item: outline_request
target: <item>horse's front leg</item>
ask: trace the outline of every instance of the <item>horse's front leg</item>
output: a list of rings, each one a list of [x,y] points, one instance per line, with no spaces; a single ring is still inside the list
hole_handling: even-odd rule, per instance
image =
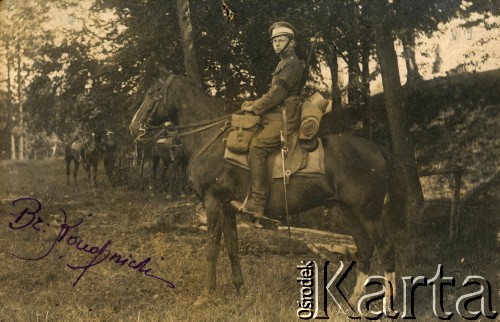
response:
[[[96,166],[92,166],[91,169],[93,180],[94,187],[97,188],[97,177],[96,179],[97,173],[97,164]]]
[[[66,159],[66,173],[67,181],[67,185],[70,185],[70,168],[71,160]]]
[[[82,163],[82,164],[86,174],[89,185],[91,184],[91,172],[90,165],[89,165],[85,162]]]
[[[228,253],[231,264],[233,283],[236,289],[236,292],[239,293],[239,290],[244,283],[244,280],[242,275],[240,262],[239,255],[239,245],[237,231],[236,219],[235,214],[232,208],[226,203],[224,210],[225,217],[224,218],[224,226],[223,230],[225,243]]]
[[[74,164],[73,175],[75,185],[77,185],[78,181],[77,183],[77,177],[79,166],[79,162],[76,162],[75,160]]]
[[[224,220],[224,214],[222,208],[222,204],[212,196],[209,195],[205,201],[205,209],[207,217],[207,231],[208,235],[207,248],[207,260],[208,264],[207,279],[207,289],[212,292],[216,286],[216,271],[217,261],[220,250],[221,236],[222,236]]]
[[[160,158],[156,156],[153,156],[152,159],[151,178],[150,176],[152,191],[154,193],[158,192],[158,180],[157,175],[158,169],[158,165],[160,161]]]
[[[209,293],[215,290],[216,284],[216,273],[217,261],[220,250],[220,246],[223,229],[224,220],[224,216],[221,203],[209,194],[205,199],[204,206],[205,204],[205,211],[207,218],[207,263],[206,288],[192,306],[203,306],[210,300]]]

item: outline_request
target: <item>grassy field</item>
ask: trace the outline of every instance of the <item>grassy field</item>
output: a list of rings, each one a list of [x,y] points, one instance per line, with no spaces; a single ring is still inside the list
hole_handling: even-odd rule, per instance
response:
[[[0,320],[12,321],[93,320],[155,321],[174,320],[219,320],[280,321],[298,320],[296,314],[300,286],[297,282],[298,272],[296,268],[300,261],[309,259],[322,260],[297,244],[292,255],[288,255],[287,231],[275,232],[250,228],[240,229],[240,250],[245,284],[238,296],[232,287],[229,261],[224,247],[219,257],[217,290],[203,306],[192,306],[204,289],[205,263],[205,237],[202,231],[191,227],[197,223],[196,200],[189,198],[170,202],[163,196],[124,187],[108,187],[101,172],[98,181],[102,184],[96,189],[90,188],[80,174],[80,186],[66,186],[63,160],[15,162],[7,161],[0,163],[1,198],[0,231]],[[458,287],[467,275],[482,275],[492,283],[495,307],[498,311],[498,273],[499,261],[495,230],[487,227],[465,233],[457,240],[449,241],[442,226],[432,224],[433,220],[429,217],[428,225],[421,227],[412,224],[406,231],[396,232],[398,276],[421,275],[434,277],[438,263],[444,266],[445,275],[456,277]],[[151,268],[150,273],[174,283],[176,288],[170,288],[162,281],[146,276],[137,269],[107,261],[89,268],[74,287],[81,270],[74,270],[66,265],[79,266],[89,263],[94,256],[78,249],[64,239],[44,259],[29,261],[11,256],[38,257],[49,250],[59,232],[63,218],[60,208],[66,212],[68,225],[73,225],[83,218],[83,223],[70,231],[90,247],[101,247],[108,240],[113,241],[108,250],[121,254],[123,259],[140,261],[151,258],[146,268]],[[37,215],[44,221],[34,226],[27,225],[33,216],[27,214],[16,223],[17,215],[30,201],[20,202],[13,208],[12,201],[19,198],[34,198],[40,201],[42,208]],[[416,291],[416,314],[418,318],[433,318],[431,288]],[[454,312],[454,303],[462,290],[449,287],[445,299],[445,307]],[[330,303],[330,318],[336,321],[349,319]],[[349,261],[353,259],[344,255],[332,254],[328,258],[335,267],[340,260]],[[381,275],[380,263],[375,261],[371,275]],[[350,275],[344,286],[348,291],[353,282]],[[9,228],[9,223],[14,227],[27,226],[19,229]]]

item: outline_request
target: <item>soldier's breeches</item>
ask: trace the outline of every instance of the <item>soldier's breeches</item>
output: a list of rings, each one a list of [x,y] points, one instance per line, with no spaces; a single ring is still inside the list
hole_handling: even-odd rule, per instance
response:
[[[250,195],[254,202],[260,204],[265,205],[267,198],[270,181],[268,179],[267,159],[268,155],[280,148],[280,132],[282,129],[282,122],[271,122],[264,127],[253,139],[249,151],[249,163],[251,174],[251,191]]]

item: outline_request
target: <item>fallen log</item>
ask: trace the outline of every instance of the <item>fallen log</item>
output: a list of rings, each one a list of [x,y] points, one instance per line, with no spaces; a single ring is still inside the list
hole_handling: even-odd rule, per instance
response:
[[[299,227],[290,227],[291,234],[294,241],[299,241],[305,245],[312,253],[326,259],[328,258],[328,253],[335,253],[353,256],[356,254],[357,250],[356,246],[351,236],[331,232]],[[239,223],[238,226],[239,229],[256,228],[246,223]],[[287,227],[278,227],[279,236],[287,233]],[[275,231],[259,229],[262,234],[269,232],[270,236],[277,233]],[[197,226],[198,229],[206,232],[207,228],[204,224]]]

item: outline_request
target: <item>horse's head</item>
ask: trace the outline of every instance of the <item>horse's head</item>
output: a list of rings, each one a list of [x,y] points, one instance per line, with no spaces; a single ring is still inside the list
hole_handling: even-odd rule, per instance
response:
[[[95,132],[91,132],[87,137],[86,142],[84,147],[89,151],[91,152],[95,150],[97,146],[97,141],[98,139]]]
[[[135,114],[130,125],[130,132],[132,136],[137,137],[141,130],[145,129],[149,126],[159,125],[163,122],[170,120],[166,107],[167,99],[168,89],[175,76],[173,73],[168,74],[163,73],[159,78],[155,80],[148,90],[144,100],[138,110]]]
[[[175,125],[182,125],[189,124],[213,118],[224,114],[224,108],[221,108],[221,103],[206,93],[201,87],[185,77],[176,75],[168,71],[164,68],[159,68],[160,76],[151,86],[148,90],[145,98],[139,109],[136,113],[130,125],[130,131],[132,136],[136,137],[140,134],[144,134],[148,126],[158,126],[167,121],[171,121]]]

